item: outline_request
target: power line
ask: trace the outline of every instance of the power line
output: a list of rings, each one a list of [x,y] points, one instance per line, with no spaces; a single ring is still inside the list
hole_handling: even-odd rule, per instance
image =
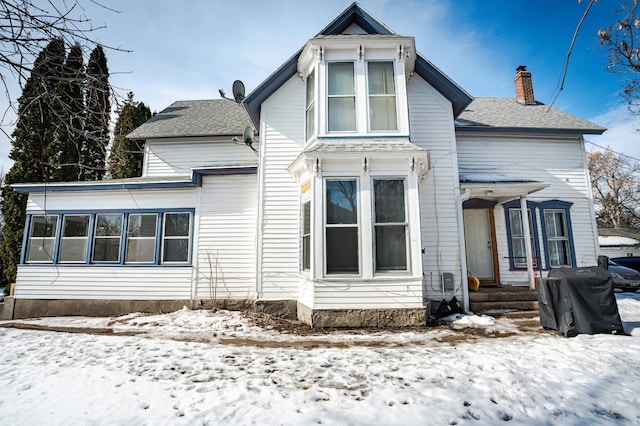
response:
[[[635,161],[640,162],[640,159],[623,153],[618,152],[608,147],[603,146],[593,142],[586,140],[585,141],[585,142],[595,146],[602,149],[613,153],[619,156],[621,156],[626,157]]]

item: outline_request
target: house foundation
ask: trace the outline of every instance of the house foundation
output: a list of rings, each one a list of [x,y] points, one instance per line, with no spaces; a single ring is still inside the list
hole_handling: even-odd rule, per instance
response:
[[[418,308],[363,309],[312,309],[302,303],[297,304],[298,319],[314,328],[355,328],[362,327],[387,328],[421,326],[425,326],[430,310],[429,302],[426,307]]]

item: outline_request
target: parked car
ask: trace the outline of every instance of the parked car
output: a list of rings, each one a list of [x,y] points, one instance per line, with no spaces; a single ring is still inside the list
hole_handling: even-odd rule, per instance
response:
[[[634,292],[640,288],[640,272],[630,268],[622,266],[611,260],[608,260],[608,270],[613,279],[614,288],[618,288],[626,292]]]

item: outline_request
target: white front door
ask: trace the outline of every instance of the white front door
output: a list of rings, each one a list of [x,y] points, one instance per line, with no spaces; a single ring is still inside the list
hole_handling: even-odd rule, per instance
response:
[[[489,209],[464,209],[464,229],[466,250],[467,266],[468,272],[472,275],[482,280],[493,280],[494,276],[493,253],[492,240],[491,236],[490,213]]]

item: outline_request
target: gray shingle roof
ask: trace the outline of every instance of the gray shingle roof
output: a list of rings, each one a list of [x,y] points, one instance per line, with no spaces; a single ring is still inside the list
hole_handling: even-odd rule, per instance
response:
[[[600,134],[606,130],[605,128],[557,109],[541,103],[534,105],[524,105],[519,103],[513,98],[502,98],[480,97],[474,99],[456,119],[456,130],[461,131],[469,130],[494,131],[538,131],[585,134]]]
[[[251,126],[249,117],[242,106],[233,101],[226,99],[217,99],[213,100],[199,100],[177,101],[150,119],[132,132],[127,137],[133,139],[200,136],[215,136],[242,135],[246,126]]]

